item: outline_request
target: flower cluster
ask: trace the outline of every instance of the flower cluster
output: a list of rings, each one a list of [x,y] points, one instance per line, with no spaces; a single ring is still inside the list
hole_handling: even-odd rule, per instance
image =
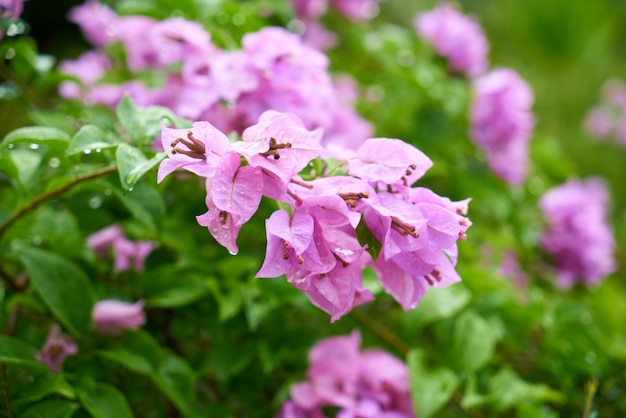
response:
[[[147,257],[152,251],[154,247],[153,243],[149,241],[140,241],[134,242],[127,239],[123,230],[119,225],[111,225],[88,236],[86,240],[88,246],[101,258],[107,258],[112,248],[115,257],[114,268],[115,271],[123,271],[133,269],[140,272],[144,270],[144,262]]]
[[[210,35],[197,23],[175,18],[159,21],[143,16],[117,16],[112,10],[96,1],[90,1],[73,9],[69,18],[79,24],[86,38],[98,48],[114,43],[121,44],[126,56],[126,65],[135,79],[119,84],[104,82],[101,77],[112,69],[113,64],[102,48],[87,52],[76,60],[62,62],[60,69],[79,80],[65,81],[60,88],[60,94],[67,98],[78,98],[88,102],[115,106],[124,94],[128,94],[141,106],[158,105],[170,108],[179,116],[195,120],[207,120],[225,132],[237,131],[240,135],[244,128],[256,122],[263,111],[271,109],[297,114],[308,129],[324,128],[324,143],[335,143],[341,148],[354,149],[371,134],[371,126],[357,114],[334,84],[328,72],[328,58],[321,52],[305,45],[300,37],[278,27],[266,27],[257,32],[246,34],[242,40],[242,49],[230,51],[221,49],[212,43]],[[148,69],[162,77],[165,84],[152,87],[141,80],[140,73]]]
[[[315,179],[307,182],[297,175],[314,159],[326,154],[320,142],[321,131],[308,131],[298,117],[292,114],[268,111],[260,116],[258,123],[243,130],[242,141],[231,143],[225,135],[208,122],[196,122],[191,129],[163,128],[161,138],[168,157],[159,166],[158,181],[181,167],[205,179],[208,213],[197,217],[198,223],[206,227],[216,240],[233,254],[237,253],[236,239],[241,228],[255,213],[263,196],[289,204],[289,210],[275,211],[266,222],[267,247],[265,260],[256,277],[277,277],[285,274],[290,283],[307,294],[312,303],[330,314],[333,322],[356,306],[374,298],[362,285],[362,268],[373,265],[385,289],[406,309],[415,307],[429,286],[445,286],[460,280],[454,269],[457,257],[457,240],[464,237],[470,222],[465,216],[468,201],[453,202],[426,189],[410,187],[433,165],[430,159],[417,149],[401,140],[384,138],[368,138],[348,162],[346,175],[328,176],[324,173],[315,173]],[[380,245],[380,252],[374,251],[376,245]]]
[[[21,14],[23,9],[24,3],[27,0],[0,0],[0,17],[8,17],[12,20],[17,20]],[[1,40],[1,34],[0,37]]]
[[[409,392],[408,370],[405,364],[385,351],[373,349],[360,351],[360,334],[354,331],[350,336],[331,337],[315,345],[309,353],[309,368],[307,374],[308,380],[292,385],[290,389],[291,399],[282,406],[276,417],[285,418],[323,417],[322,407],[327,406],[337,407],[339,410],[336,416],[340,418],[352,418],[356,417],[367,418],[391,417],[396,418],[413,418],[415,415]]]
[[[521,184],[525,180],[528,169],[528,145],[535,119],[530,111],[533,101],[533,93],[527,83],[514,70],[502,68],[494,70],[478,78],[473,81],[474,97],[471,109],[471,136],[475,143],[483,149],[487,156],[490,168],[500,177],[510,184],[515,185]]]
[[[548,223],[548,228],[540,240],[541,247],[551,254],[554,258],[557,269],[557,284],[562,287],[569,287],[578,281],[593,285],[616,269],[613,253],[615,244],[611,230],[606,220],[609,195],[601,179],[591,178],[584,181],[572,180],[547,192],[540,200],[540,207]]]
[[[514,70],[503,68],[486,72],[489,66],[487,58],[488,44],[483,31],[478,23],[459,12],[452,5],[443,3],[431,11],[418,15],[415,20],[415,27],[420,35],[435,47],[437,52],[446,58],[451,68],[465,74],[472,79],[474,94],[470,117],[471,121],[470,137],[486,154],[490,168],[510,185],[518,185],[524,181],[528,170],[528,144],[534,123],[534,119],[530,111],[533,101],[533,93],[529,86]]]
[[[443,3],[431,11],[420,14],[415,19],[414,23],[419,35],[430,43],[438,53],[447,59],[451,68],[473,78],[484,73],[488,67],[487,53],[489,47],[484,33],[480,25],[475,21],[456,10],[452,5]]]
[[[602,89],[602,98],[601,103],[589,110],[585,119],[585,127],[588,133],[595,138],[602,140],[612,138],[616,139],[621,145],[626,145],[626,85],[622,82],[615,79],[611,79],[606,82]]]

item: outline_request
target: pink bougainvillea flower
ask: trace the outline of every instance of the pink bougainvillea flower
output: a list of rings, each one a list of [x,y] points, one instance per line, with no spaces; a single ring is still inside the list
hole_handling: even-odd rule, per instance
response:
[[[112,250],[115,257],[114,268],[115,271],[123,271],[131,269],[138,271],[143,271],[145,260],[154,248],[154,243],[147,241],[140,241],[134,242],[127,239],[122,228],[118,225],[114,224],[92,234],[86,238],[86,243],[100,258],[104,258],[108,257]]]
[[[183,168],[197,175],[204,177],[209,177],[213,175],[222,155],[228,151],[230,144],[228,139],[223,133],[208,122],[195,122],[192,129],[175,129],[166,127],[162,128],[161,137],[162,145],[169,158],[164,159],[158,168],[157,181],[161,182],[166,176],[178,169]]]
[[[378,11],[378,3],[382,0],[331,0],[333,6],[336,10],[347,18],[354,21],[363,21],[371,19],[377,15]]]
[[[409,392],[409,379],[407,366],[396,358],[381,350],[370,349],[360,352],[360,334],[355,331],[350,335],[329,338],[315,345],[309,353],[309,368],[307,372],[307,380],[294,384],[290,388],[291,399],[286,403],[277,414],[277,418],[324,417],[322,407],[337,407],[336,416],[342,418],[416,418]]]
[[[433,164],[429,158],[415,147],[399,139],[379,138],[373,138],[365,141],[356,152],[357,159],[349,161],[349,173],[354,176],[366,179],[372,183],[381,182],[391,185],[400,183],[406,186],[410,186],[421,177]]]
[[[459,12],[451,4],[443,3],[431,11],[420,14],[415,20],[415,26],[419,34],[431,44],[438,53],[447,59],[451,67],[466,74],[471,77],[479,76],[487,70],[488,66],[487,56],[488,44],[484,32],[477,22]]]
[[[603,181],[597,178],[590,178],[583,181],[571,180],[550,190],[542,196],[539,204],[548,225],[540,240],[541,247],[554,257],[557,270],[557,284],[562,287],[570,287],[576,283],[595,284],[616,269],[614,255],[615,243],[612,231],[606,220],[609,202],[609,195]]]
[[[235,243],[240,229],[252,216],[256,211],[261,200],[263,191],[263,183],[260,168],[248,166],[241,166],[240,156],[234,152],[227,152],[219,161],[213,177],[207,178],[207,196],[206,201],[209,211],[203,215],[198,216],[197,220],[200,225],[207,227],[216,240],[233,254],[238,253],[238,248]]]
[[[21,14],[23,10],[24,2],[27,0],[0,0],[0,17],[9,17],[13,20],[17,20]],[[0,39],[2,39],[2,35],[0,33]]]
[[[144,325],[147,320],[143,311],[144,301],[138,301],[133,304],[114,300],[101,300],[95,304],[91,314],[94,326],[97,331],[101,333],[110,333],[119,336],[124,329],[136,329]]]
[[[323,148],[320,144],[321,130],[310,131],[305,128],[299,118],[295,115],[273,111],[268,111],[263,113],[259,119],[258,123],[246,129],[242,134],[243,141],[232,144],[232,149],[244,156],[250,166],[258,167],[280,179],[286,185],[313,159],[321,155]]]
[[[98,0],[88,0],[83,4],[73,7],[68,14],[68,20],[78,25],[83,33],[83,35],[93,46],[104,46],[116,39],[117,31],[116,25],[118,17],[115,11]]]
[[[71,337],[63,333],[59,324],[54,323],[50,329],[45,344],[36,356],[36,360],[40,362],[45,363],[52,372],[59,373],[65,360],[68,356],[75,355],[78,351],[78,347],[72,339]]]
[[[474,97],[471,109],[471,130],[470,135],[474,142],[483,149],[487,156],[489,165],[494,172],[508,183],[512,185],[519,185],[525,180],[528,168],[528,145],[534,124],[534,119],[530,110],[533,102],[533,93],[529,85],[514,70],[502,68],[490,72],[474,80],[473,84],[474,92]]]

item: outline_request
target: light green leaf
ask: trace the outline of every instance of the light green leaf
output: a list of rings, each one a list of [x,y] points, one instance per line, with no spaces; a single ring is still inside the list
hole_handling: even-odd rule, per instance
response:
[[[83,380],[76,389],[80,400],[83,406],[93,418],[132,418],[133,414],[123,394],[114,387],[100,382],[96,382],[92,380]]]
[[[74,155],[93,150],[111,148],[117,146],[119,142],[112,137],[108,135],[98,127],[94,125],[84,125],[72,139],[69,147],[66,152],[66,155]]]
[[[130,135],[135,140],[141,136],[143,129],[140,122],[137,108],[132,98],[128,95],[124,95],[117,108],[116,111],[117,116],[123,126]]]
[[[561,403],[565,401],[565,396],[561,393],[544,384],[536,384],[524,381],[510,368],[504,368],[491,378],[489,382],[489,396],[496,408],[501,411],[525,403],[551,402],[556,403]]]
[[[65,132],[55,128],[39,126],[32,126],[17,129],[6,135],[0,144],[0,149],[5,148],[12,144],[21,143],[25,143],[43,145],[53,148],[64,150],[68,147],[70,140],[70,136]]]
[[[41,297],[55,317],[72,333],[76,335],[86,331],[91,325],[90,321],[92,308],[95,302],[95,295],[89,280],[83,271],[66,259],[54,253],[21,245],[17,247],[17,251],[24,264],[33,285],[37,290]]]
[[[8,155],[4,154],[0,154],[0,171],[6,174],[9,178],[14,179],[18,179],[18,169],[13,161]]]
[[[132,146],[123,143],[118,146],[116,154],[116,158],[120,177],[120,181],[124,189],[128,190],[132,190],[134,186],[140,178],[157,165],[167,156],[162,152],[158,153],[152,158],[148,160],[145,156],[142,151]]]
[[[430,371],[426,371],[424,367],[424,353],[418,350],[413,350],[408,353],[407,360],[407,366],[408,364],[412,400],[417,414],[421,418],[428,418],[432,416],[449,401],[458,385],[458,379],[452,371],[446,368],[440,368]]]
[[[67,418],[71,417],[80,405],[76,403],[67,401],[49,399],[38,403],[25,410],[21,415],[22,418]]]
[[[454,330],[451,354],[451,359],[457,370],[470,372],[478,370],[482,367],[490,360],[493,355],[496,344],[499,338],[500,331],[495,325],[489,322],[473,311],[466,311],[456,320]]]

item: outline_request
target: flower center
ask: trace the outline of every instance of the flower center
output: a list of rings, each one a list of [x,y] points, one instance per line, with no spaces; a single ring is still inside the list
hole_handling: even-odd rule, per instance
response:
[[[187,135],[187,139],[182,138],[178,138],[171,142],[172,152],[173,155],[180,154],[186,155],[192,158],[203,160],[207,159],[206,158],[206,150],[205,146],[203,142],[194,137],[192,131],[188,131]],[[187,148],[185,149],[178,146],[182,144]]]
[[[270,147],[268,151],[265,152],[260,154],[261,155],[267,157],[271,156],[276,160],[280,159],[280,155],[278,151],[280,149],[284,149],[291,148],[292,144],[291,143],[281,144],[277,143],[277,142],[275,138],[270,138],[270,142],[269,143]]]

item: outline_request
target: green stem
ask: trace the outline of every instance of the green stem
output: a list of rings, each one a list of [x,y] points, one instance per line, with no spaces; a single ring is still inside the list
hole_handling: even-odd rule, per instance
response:
[[[351,313],[354,317],[392,346],[399,351],[405,358],[411,348],[384,325],[365,312],[359,309],[354,309]]]
[[[25,215],[31,212],[47,201],[61,195],[76,185],[82,182],[93,179],[115,172],[118,169],[114,166],[112,166],[79,176],[72,181],[56,189],[40,195],[27,205],[20,209],[4,221],[0,226],[0,238],[12,224]]]
[[[7,412],[8,418],[14,418],[14,417],[10,404],[10,400],[8,391],[8,387],[6,370],[6,366],[4,363],[0,364],[0,372],[2,376],[4,383],[3,396]]]

